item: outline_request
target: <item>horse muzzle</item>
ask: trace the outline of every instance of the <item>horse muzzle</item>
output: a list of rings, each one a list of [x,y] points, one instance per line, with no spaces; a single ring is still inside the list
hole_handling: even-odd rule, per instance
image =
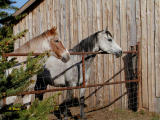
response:
[[[121,57],[123,52],[122,51],[122,50],[119,51],[115,53],[116,58]]]
[[[61,58],[62,62],[66,63],[67,62],[70,60],[70,55],[68,51],[63,53]]]

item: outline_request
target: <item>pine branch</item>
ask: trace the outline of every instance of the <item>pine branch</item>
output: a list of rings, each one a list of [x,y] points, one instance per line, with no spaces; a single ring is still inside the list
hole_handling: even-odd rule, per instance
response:
[[[3,9],[7,9],[10,5],[11,7],[11,4],[17,3],[15,1],[7,0],[0,0],[0,8]]]
[[[28,30],[25,30],[20,33],[14,36],[15,35],[11,35],[11,36],[7,38],[3,38],[0,42],[0,47],[1,45],[0,50],[0,55],[4,54],[2,53],[7,53],[12,52],[14,48],[14,44],[15,40],[20,39],[25,36],[25,35]],[[1,34],[0,37],[1,39]]]
[[[43,58],[47,53],[45,53],[35,58],[33,58],[30,56],[28,57],[26,65],[21,66],[20,68],[14,68],[10,74],[9,75],[9,76],[3,78],[5,79],[0,80],[0,84],[1,84],[0,86],[2,85],[2,87],[0,87],[0,92],[1,93],[5,93],[6,96],[14,95],[18,94],[18,93],[26,90],[31,83],[32,85],[32,81],[27,80],[30,78],[34,75],[38,73],[43,70],[43,65],[45,61]],[[3,89],[3,85],[4,86],[6,85],[8,86],[7,89],[4,89],[5,87]],[[2,95],[0,95],[0,98],[2,98]],[[25,67],[26,66],[26,69]],[[2,75],[3,77],[3,74]]]
[[[25,36],[26,30],[16,35],[13,35],[13,25],[22,18],[27,15],[25,14],[16,17],[10,16],[11,20],[4,24],[0,26],[0,75],[0,99],[7,96],[14,95],[20,92],[25,91],[26,91],[28,87],[32,82],[33,81],[28,79],[32,77],[32,76],[42,71],[43,69],[43,63],[45,62],[43,58],[48,54],[46,53],[35,58],[32,58],[30,55],[27,59],[26,65],[22,65],[18,70],[18,68],[14,68],[10,74],[6,75],[6,70],[10,68],[14,67],[17,62],[15,58],[12,59],[8,61],[7,59],[2,56],[3,53],[7,53],[12,52],[14,48],[14,44],[15,40],[20,39]],[[19,112],[21,113],[14,112],[0,111],[0,115],[2,112],[4,119],[14,119],[12,116],[17,115],[19,119],[23,118],[36,119],[43,119],[46,114],[46,120],[47,118],[47,114],[54,109],[56,108],[52,106],[55,105],[55,99],[53,96],[53,99],[46,100],[41,102],[37,101],[35,101],[35,102],[29,110],[21,111]],[[14,3],[10,0],[0,0],[0,7],[10,9],[8,8],[15,9],[11,4]],[[0,17],[4,17],[6,13],[0,13]]]
[[[1,19],[6,17],[10,15],[6,12],[4,11],[1,11],[0,14]]]
[[[18,104],[12,105],[8,107],[2,111],[1,109],[0,112],[2,112],[3,116],[2,114],[2,119],[8,119],[25,120],[48,120],[48,115],[51,113],[53,113],[53,111],[58,109],[58,107],[56,101],[56,100],[61,93],[62,92],[59,92],[50,97],[42,101],[40,101],[37,99],[33,102],[29,109],[25,109],[25,106],[21,105],[23,104]],[[9,108],[18,108],[21,110],[17,111],[8,111]]]
[[[20,111],[19,113],[20,117],[19,120],[27,120],[25,119],[34,120],[48,120],[48,114],[58,109],[58,106],[56,106],[56,98],[62,93],[58,93],[53,96],[49,97],[49,98],[42,101],[37,100],[36,99],[28,110]]]

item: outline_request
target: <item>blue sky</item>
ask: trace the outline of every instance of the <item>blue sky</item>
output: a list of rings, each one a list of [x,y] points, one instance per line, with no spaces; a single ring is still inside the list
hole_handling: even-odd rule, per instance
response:
[[[17,3],[13,4],[12,5],[17,7],[20,8],[29,0],[11,0],[16,2]],[[13,14],[15,12],[11,10],[4,10],[7,11],[11,14]]]
[[[25,4],[28,0],[12,0],[17,2],[14,4],[13,5],[19,8]]]

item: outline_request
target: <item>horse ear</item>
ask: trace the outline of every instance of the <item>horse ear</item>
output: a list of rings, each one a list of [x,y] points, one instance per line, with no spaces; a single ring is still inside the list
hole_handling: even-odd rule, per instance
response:
[[[57,31],[56,33],[57,27],[54,26],[54,27],[49,30],[52,36],[53,34],[54,36],[57,35]]]
[[[108,31],[108,27],[107,25],[105,31]]]

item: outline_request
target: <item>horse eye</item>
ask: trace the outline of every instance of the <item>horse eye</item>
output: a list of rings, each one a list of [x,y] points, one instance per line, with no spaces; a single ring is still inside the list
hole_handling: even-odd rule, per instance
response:
[[[112,39],[108,39],[109,42],[112,42]]]
[[[59,42],[59,40],[55,40],[55,42]]]

